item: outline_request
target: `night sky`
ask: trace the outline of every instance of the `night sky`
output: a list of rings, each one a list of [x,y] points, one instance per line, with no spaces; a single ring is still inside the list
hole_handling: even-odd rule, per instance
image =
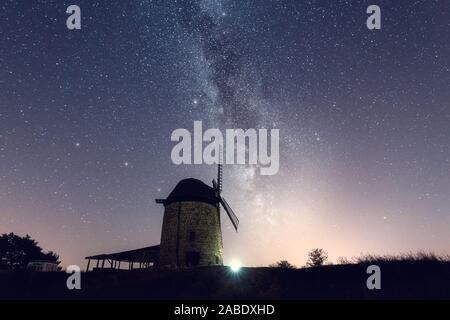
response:
[[[0,4],[0,231],[32,235],[44,249],[59,252],[63,265],[85,265],[85,256],[159,244],[163,210],[153,199],[166,197],[181,178],[196,177],[210,184],[218,168],[205,165],[174,165],[169,156],[175,143],[169,140],[173,130],[184,127],[192,132],[194,120],[201,120],[206,128],[280,128],[280,171],[274,176],[262,176],[255,166],[224,166],[224,195],[240,219],[239,233],[235,232],[227,217],[222,215],[224,238],[224,263],[238,257],[245,265],[262,266],[283,259],[303,266],[310,248],[325,248],[333,262],[340,256],[353,257],[362,253],[389,254],[422,250],[448,254],[450,246],[450,0],[373,1],[157,0],[96,1],[92,0],[2,0]],[[71,31],[66,28],[66,8],[73,3],[82,7],[82,30]],[[368,5],[378,4],[382,11],[382,30],[367,30]]]

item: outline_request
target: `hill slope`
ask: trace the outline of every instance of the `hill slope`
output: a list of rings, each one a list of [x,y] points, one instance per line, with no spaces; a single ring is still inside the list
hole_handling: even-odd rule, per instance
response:
[[[82,290],[66,290],[67,273],[50,273],[6,272],[0,273],[0,298],[41,299],[53,298],[60,299],[234,299],[450,299],[450,263],[441,262],[417,261],[415,262],[398,262],[380,263],[382,290],[368,290],[366,286],[367,275],[366,271],[367,265],[341,265],[304,269],[254,268],[242,268],[239,273],[234,274],[226,267],[213,267],[175,271],[163,270],[146,270],[91,272],[82,274]]]

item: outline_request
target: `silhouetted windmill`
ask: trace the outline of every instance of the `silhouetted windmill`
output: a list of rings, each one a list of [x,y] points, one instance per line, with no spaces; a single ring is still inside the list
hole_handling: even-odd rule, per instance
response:
[[[222,190],[222,164],[219,162],[217,182],[213,179],[213,188],[199,180],[191,178],[180,181],[166,199],[157,199],[156,202],[163,204],[165,208],[164,213],[160,247],[159,264],[160,268],[177,268],[223,264],[222,253],[222,235],[220,219],[220,205],[224,208],[236,231],[240,222],[221,194]]]

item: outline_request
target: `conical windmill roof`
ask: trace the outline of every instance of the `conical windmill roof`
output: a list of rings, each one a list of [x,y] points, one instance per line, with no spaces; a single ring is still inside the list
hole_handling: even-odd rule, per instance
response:
[[[215,190],[201,181],[193,178],[189,178],[180,181],[164,202],[164,206],[175,202],[190,201],[195,201],[204,202],[215,206],[217,204],[217,200]]]

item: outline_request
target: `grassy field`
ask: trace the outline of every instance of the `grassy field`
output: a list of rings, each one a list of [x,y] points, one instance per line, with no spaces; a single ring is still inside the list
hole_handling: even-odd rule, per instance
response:
[[[67,274],[63,272],[49,273],[31,273],[24,271],[1,271],[0,276],[0,299],[7,299],[450,299],[450,263],[445,261],[427,260],[416,261],[412,260],[392,261],[387,260],[381,261],[373,261],[381,267],[381,290],[368,290],[366,286],[368,263],[326,266],[320,267],[296,269],[270,268],[243,268],[237,273],[232,273],[228,267],[213,267],[173,271],[165,270],[144,270],[91,272],[82,274],[82,289],[69,291],[66,287]]]

